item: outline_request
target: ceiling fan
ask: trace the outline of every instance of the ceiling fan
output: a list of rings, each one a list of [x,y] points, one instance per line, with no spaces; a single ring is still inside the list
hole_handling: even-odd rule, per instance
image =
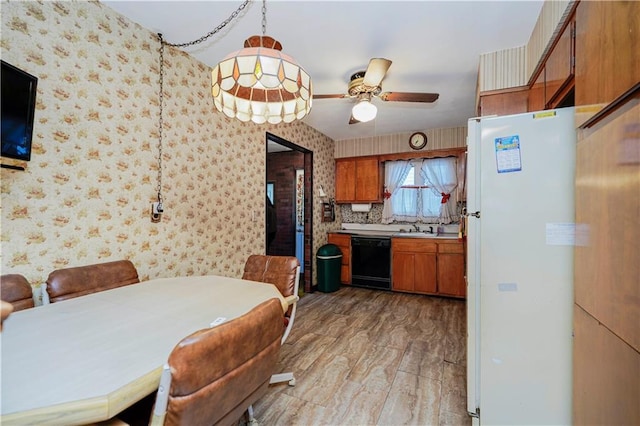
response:
[[[357,98],[357,103],[353,107],[349,124],[369,121],[376,117],[377,111],[376,106],[371,103],[371,98],[377,98],[383,101],[402,102],[411,102],[430,103],[438,100],[439,94],[434,93],[390,92],[382,92],[381,84],[392,62],[392,61],[382,58],[372,58],[370,61],[366,70],[357,72],[352,75],[348,87],[348,93],[344,94],[325,94],[313,95],[313,99],[348,98]]]

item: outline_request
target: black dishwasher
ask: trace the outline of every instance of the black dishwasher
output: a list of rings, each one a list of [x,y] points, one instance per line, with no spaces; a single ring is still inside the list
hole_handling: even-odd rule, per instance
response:
[[[358,236],[354,235],[351,239],[352,259],[352,285],[357,286],[387,290],[391,290],[390,273],[390,237]]]

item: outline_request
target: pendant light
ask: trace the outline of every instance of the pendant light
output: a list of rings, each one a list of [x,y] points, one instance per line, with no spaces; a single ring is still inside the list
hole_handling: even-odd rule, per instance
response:
[[[251,121],[259,124],[266,123],[277,124],[281,122],[289,123],[297,119],[301,119],[310,112],[312,104],[312,85],[310,76],[293,58],[281,52],[282,46],[278,41],[266,35],[266,6],[263,0],[262,15],[262,36],[252,36],[245,41],[244,48],[227,56],[212,69],[212,92],[215,107],[229,117],[238,119],[244,122]]]

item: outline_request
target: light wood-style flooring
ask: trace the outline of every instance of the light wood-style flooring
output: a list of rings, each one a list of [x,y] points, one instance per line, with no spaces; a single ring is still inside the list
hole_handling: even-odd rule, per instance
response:
[[[256,420],[263,425],[470,425],[471,421],[466,412],[466,308],[463,300],[397,293],[344,286],[335,293],[307,293],[298,304],[298,311],[291,334],[281,349],[278,371],[294,371],[297,385],[290,387],[286,383],[271,385],[267,393],[254,407]]]

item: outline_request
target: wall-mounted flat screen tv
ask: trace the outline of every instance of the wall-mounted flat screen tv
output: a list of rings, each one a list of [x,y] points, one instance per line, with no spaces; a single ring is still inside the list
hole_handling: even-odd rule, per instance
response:
[[[30,162],[35,106],[36,100],[37,78],[1,60],[1,67],[0,73],[1,85],[0,90],[1,104],[1,156]]]

